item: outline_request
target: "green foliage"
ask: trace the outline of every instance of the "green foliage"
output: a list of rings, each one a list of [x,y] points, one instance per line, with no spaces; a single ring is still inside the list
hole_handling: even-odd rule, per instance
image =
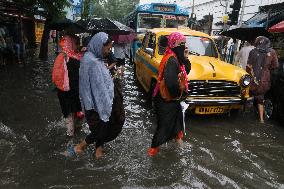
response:
[[[89,5],[93,7],[88,10],[92,10],[92,13],[91,11],[90,16],[97,17],[107,17],[116,20],[120,21],[129,13],[134,10],[135,6],[139,3],[139,0],[88,0]]]
[[[43,8],[44,10],[44,16],[48,19],[53,20],[64,17],[66,14],[67,13],[63,11],[64,9],[65,8],[70,6],[70,4],[68,0],[13,0],[24,7],[32,7],[36,10],[38,8]]]

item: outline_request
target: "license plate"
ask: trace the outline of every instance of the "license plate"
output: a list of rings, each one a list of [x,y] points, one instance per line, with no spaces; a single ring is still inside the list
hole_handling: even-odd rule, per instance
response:
[[[209,107],[196,107],[195,112],[197,114],[219,114],[224,113],[225,109],[225,107],[219,106],[211,106]]]

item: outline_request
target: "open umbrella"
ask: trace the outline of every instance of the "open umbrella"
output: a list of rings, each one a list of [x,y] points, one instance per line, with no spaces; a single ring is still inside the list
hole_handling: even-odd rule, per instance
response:
[[[121,35],[128,34],[132,31],[133,31],[132,29],[121,23],[116,21],[114,21],[108,18],[92,18],[85,20],[80,20],[76,23],[84,27],[88,32],[95,33],[102,31],[107,33],[111,35],[118,34],[116,35]]]
[[[279,23],[275,25],[274,25],[271,27],[270,27],[268,31],[271,32],[275,33],[273,32],[277,33],[284,32],[284,21],[283,21]]]
[[[254,27],[240,26],[242,27],[232,29],[227,31],[222,32],[221,35],[233,38],[233,39],[237,39],[246,41],[250,41],[255,39],[255,38],[259,36],[263,36],[270,37],[271,34],[266,30],[262,27]]]
[[[85,28],[69,19],[65,19],[67,18],[56,21],[52,23],[51,24],[49,27],[51,30],[63,31],[63,30],[69,33],[74,33],[74,34],[78,33],[82,33],[86,32]]]
[[[122,35],[113,35],[112,38],[114,42],[119,44],[130,43],[134,41],[135,38],[136,40],[136,34],[134,32],[130,32],[130,34]]]

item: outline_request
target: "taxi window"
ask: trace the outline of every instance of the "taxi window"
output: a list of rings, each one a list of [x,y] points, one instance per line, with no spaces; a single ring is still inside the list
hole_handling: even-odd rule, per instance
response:
[[[160,36],[158,40],[158,53],[161,55],[163,55],[167,47],[167,41],[168,43],[167,36]]]
[[[142,44],[142,48],[145,49],[148,42],[149,35],[150,34],[146,33],[143,39]]]
[[[155,48],[156,44],[156,37],[154,33],[148,33],[148,43],[146,43],[146,47],[145,50],[148,54],[153,55],[154,55]]]

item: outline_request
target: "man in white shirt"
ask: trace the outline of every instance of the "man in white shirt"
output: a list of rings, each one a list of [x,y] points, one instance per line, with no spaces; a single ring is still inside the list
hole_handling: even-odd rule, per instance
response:
[[[120,71],[122,75],[123,75],[125,63],[126,54],[128,54],[127,51],[127,45],[124,43],[114,43],[113,48],[114,46],[114,55],[117,61],[116,66],[116,67],[120,67]]]
[[[244,46],[241,49],[237,54],[235,58],[234,64],[237,66],[238,66],[245,70],[246,68],[247,62],[249,55],[250,51],[255,48],[255,47],[248,42],[245,42]]]

